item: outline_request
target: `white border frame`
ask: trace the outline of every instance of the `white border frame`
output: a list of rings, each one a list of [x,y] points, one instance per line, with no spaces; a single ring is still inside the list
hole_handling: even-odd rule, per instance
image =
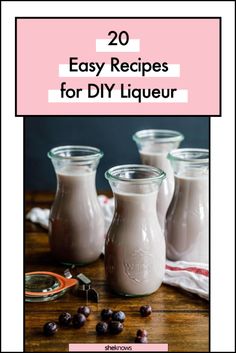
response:
[[[78,14],[82,16],[124,16],[124,6],[126,16],[213,16],[222,16],[222,117],[211,118],[211,265],[211,351],[229,352],[234,351],[235,345],[234,337],[235,321],[234,315],[235,309],[235,292],[234,271],[235,267],[234,252],[235,245],[234,198],[235,184],[234,152],[235,128],[234,101],[235,93],[234,79],[235,75],[234,68],[235,61],[234,52],[234,25],[235,1],[141,1],[137,2],[129,1],[111,2],[61,1],[2,1],[2,148],[2,317],[2,351],[23,351],[23,233],[23,119],[14,117],[14,61],[15,17],[26,16],[72,16]],[[13,276],[15,291],[9,291],[10,282],[9,275]]]

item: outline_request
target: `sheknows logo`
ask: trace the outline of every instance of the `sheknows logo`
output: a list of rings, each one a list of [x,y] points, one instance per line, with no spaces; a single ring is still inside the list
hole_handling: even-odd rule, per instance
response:
[[[125,351],[146,352],[150,351],[155,352],[161,352],[168,351],[168,344],[150,344],[152,343],[146,344],[116,344],[113,343],[109,344],[69,344],[69,352],[90,352],[119,351]]]
[[[110,350],[115,351],[113,350],[124,351],[132,351],[132,346],[130,345],[131,346],[115,345],[107,345],[103,348],[105,348],[105,351],[109,351]]]

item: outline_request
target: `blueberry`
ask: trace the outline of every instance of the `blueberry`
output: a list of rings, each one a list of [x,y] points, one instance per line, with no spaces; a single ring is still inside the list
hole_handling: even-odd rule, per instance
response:
[[[83,314],[86,318],[90,315],[91,311],[91,309],[87,306],[80,306],[77,311],[77,313],[79,313]]]
[[[147,342],[147,337],[145,336],[137,336],[135,339],[135,343],[147,343],[148,341]]]
[[[78,328],[82,327],[85,323],[86,322],[86,318],[84,314],[78,313],[74,315],[72,320],[73,324],[74,327]]]
[[[117,312],[113,312],[112,316],[112,320],[115,321],[124,322],[124,321],[126,317],[124,313],[125,312],[119,311],[115,311]]]
[[[113,312],[111,309],[103,309],[101,312],[101,316],[102,320],[107,321],[105,320],[109,320],[112,316]]]
[[[109,324],[109,329],[111,334],[117,334],[123,331],[123,327],[124,327],[122,323],[118,321],[111,321]]]
[[[152,309],[150,305],[145,305],[140,307],[140,312],[141,316],[146,317],[150,315],[151,315],[152,311]]]
[[[55,334],[57,332],[58,328],[57,324],[54,322],[48,322],[44,325],[43,330],[44,334],[47,336],[51,336]]]
[[[64,312],[60,314],[59,319],[59,323],[61,326],[65,326],[65,327],[69,326],[72,320],[72,318],[71,314],[67,312]]]
[[[147,337],[148,335],[147,331],[143,329],[138,329],[140,330],[137,330],[136,336],[139,337],[137,336],[142,337]]]
[[[102,335],[102,334],[106,334],[108,331],[108,324],[105,322],[101,322],[103,321],[99,322],[98,322],[96,326],[96,330],[97,334]]]

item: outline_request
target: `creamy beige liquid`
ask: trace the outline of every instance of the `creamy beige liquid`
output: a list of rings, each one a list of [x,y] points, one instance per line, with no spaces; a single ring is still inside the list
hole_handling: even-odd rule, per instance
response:
[[[209,226],[208,193],[209,185],[208,176],[192,177],[177,177],[175,179],[175,193],[167,214],[165,231],[167,251],[167,257],[172,260],[179,260],[208,263],[209,241]]]
[[[146,194],[135,194],[115,193],[115,199],[116,205],[114,217],[106,238],[105,249],[105,264],[106,276],[109,284],[114,291],[120,294],[127,295],[142,295],[149,294],[157,290],[160,286],[163,279],[165,268],[165,240],[160,228],[156,210],[156,203],[157,191]]]
[[[65,263],[82,264],[89,263],[96,260],[100,255],[102,251],[104,243],[104,220],[103,213],[98,202],[95,184],[95,171],[92,172],[84,167],[80,169],[64,169],[57,174],[58,182],[58,187],[54,203],[51,210],[49,226],[49,238],[51,250],[54,256],[61,262]]]
[[[166,179],[164,179],[160,188],[157,199],[157,211],[160,224],[162,230],[164,233],[164,229],[166,214],[174,193],[174,177],[173,170],[169,161],[167,158],[167,153],[163,152],[163,153],[150,152],[146,151],[140,151],[141,160],[143,164],[150,165],[162,169],[166,174]]]

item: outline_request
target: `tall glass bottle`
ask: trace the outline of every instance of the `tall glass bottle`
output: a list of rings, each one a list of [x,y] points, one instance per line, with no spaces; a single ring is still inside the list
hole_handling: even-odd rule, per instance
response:
[[[209,151],[205,149],[189,149],[178,149],[169,153],[168,157],[174,170],[175,180],[175,190],[173,198],[167,213],[165,231],[167,250],[167,257],[172,260],[182,260],[187,261],[208,263],[209,241],[209,178],[208,174],[209,168]]]
[[[155,292],[160,286],[163,279],[165,268],[165,240],[159,224],[156,209],[156,203],[158,191],[163,179],[165,178],[165,173],[159,169],[148,166],[138,165],[124,165],[110,168],[105,175],[109,182],[113,191],[115,200],[115,210],[112,222],[107,234],[105,245],[105,267],[107,280],[112,290],[121,295],[130,296],[145,295]]]
[[[174,193],[174,175],[169,161],[167,158],[167,154],[172,150],[178,148],[180,144],[184,137],[180,132],[169,130],[164,130],[149,129],[143,130],[137,132],[133,135],[133,139],[136,143],[138,148],[142,163],[146,165],[150,165],[162,169],[166,174],[166,178],[163,182],[158,195],[157,204],[157,211],[162,231],[164,232],[164,228],[166,213],[169,206]]]
[[[100,255],[103,249],[105,233],[103,212],[98,202],[95,183],[96,170],[99,162],[103,154],[99,149],[86,146],[64,146],[54,148],[47,154],[51,160],[55,170],[57,178],[57,189],[54,201],[51,210],[49,222],[49,240],[52,253],[56,259],[63,263],[70,264],[86,264],[95,261]]]

